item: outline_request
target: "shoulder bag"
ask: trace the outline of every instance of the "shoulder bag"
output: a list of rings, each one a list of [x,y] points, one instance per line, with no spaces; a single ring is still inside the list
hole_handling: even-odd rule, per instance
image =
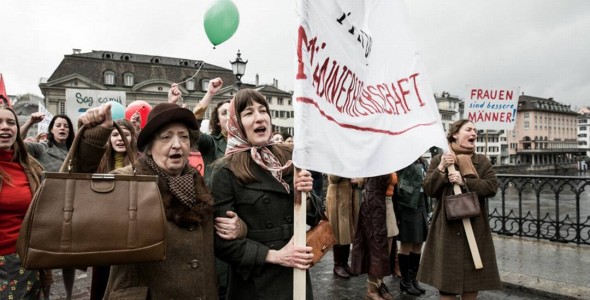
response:
[[[471,192],[467,189],[466,193],[445,196],[443,199],[446,215],[447,220],[455,220],[479,216],[481,213],[480,205],[477,193]]]
[[[165,239],[165,215],[160,193],[157,184],[157,176],[134,175],[123,175],[80,173],[71,173],[73,157],[76,152],[85,129],[83,125],[79,130],[62,168],[62,173],[45,173],[45,179],[35,195],[23,221],[17,245],[17,251],[26,269],[80,267],[162,261],[166,258]],[[119,133],[124,136],[120,126],[114,124]],[[123,139],[125,143],[126,149],[130,149],[127,139]],[[136,159],[130,158],[134,167]],[[68,172],[63,171],[69,165]]]
[[[321,218],[318,224],[310,229],[306,234],[306,245],[312,247],[313,259],[311,266],[312,266],[319,262],[321,259],[331,247],[335,245],[336,242],[333,230],[327,217],[322,208],[320,207],[319,213],[320,211]]]

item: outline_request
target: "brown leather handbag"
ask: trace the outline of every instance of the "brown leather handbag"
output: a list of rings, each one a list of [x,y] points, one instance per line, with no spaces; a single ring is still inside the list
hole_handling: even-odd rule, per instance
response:
[[[319,262],[326,253],[336,242],[334,234],[331,226],[326,216],[322,213],[322,218],[319,223],[308,231],[306,235],[306,245],[312,247],[313,259],[312,266]]]
[[[445,196],[443,200],[446,212],[446,216],[447,220],[454,220],[473,217],[479,216],[481,213],[480,205],[478,197],[476,193],[467,191],[467,193]]]
[[[164,260],[166,255],[165,242],[165,214],[157,182],[157,176],[74,173],[69,171],[65,173],[46,173],[44,182],[35,194],[23,222],[17,244],[17,251],[24,267],[30,269],[49,268],[65,268],[150,262]],[[84,129],[83,125],[78,132],[61,171],[68,166],[71,171],[72,157],[78,148]],[[123,138],[126,148],[130,149],[127,140]],[[125,136],[119,126],[115,124],[121,135]],[[133,166],[135,159],[131,158]]]

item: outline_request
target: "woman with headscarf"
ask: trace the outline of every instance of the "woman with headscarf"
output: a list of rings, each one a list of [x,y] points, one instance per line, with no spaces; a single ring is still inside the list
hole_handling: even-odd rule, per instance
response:
[[[227,299],[293,299],[293,268],[308,270],[312,261],[311,247],[295,246],[293,242],[293,209],[296,192],[310,192],[312,188],[312,180],[310,172],[303,170],[296,173],[290,160],[292,148],[286,145],[273,143],[271,139],[272,126],[268,103],[263,95],[253,89],[242,89],[236,93],[229,107],[228,136],[228,144],[226,154],[214,171],[212,183],[212,194],[215,200],[216,216],[225,216],[227,210],[234,210],[247,225],[248,231],[246,238],[226,240],[216,237],[215,242],[216,255],[230,264],[230,278]],[[315,225],[320,220],[317,206],[308,204],[308,224]],[[307,299],[313,298],[309,274],[307,274]]]
[[[491,234],[485,202],[486,197],[492,197],[497,193],[498,185],[496,175],[488,158],[482,154],[475,153],[475,143],[477,139],[477,129],[471,121],[464,119],[450,125],[447,136],[451,151],[433,157],[426,174],[423,184],[424,191],[427,195],[438,199],[437,204],[434,209],[431,225],[423,252],[421,266],[418,272],[418,280],[438,288],[442,299],[455,299],[457,295],[461,295],[461,299],[477,299],[478,291],[502,288],[497,266],[495,251]],[[453,184],[459,185],[461,189],[476,192],[480,202],[481,212],[480,216],[470,218],[476,241],[484,268],[476,270],[473,264],[472,256],[468,246],[462,220],[447,220],[444,205],[444,197],[453,194]],[[456,171],[451,172],[446,169],[452,165],[456,165]]]
[[[188,165],[188,156],[196,129],[196,121],[192,112],[172,103],[162,103],[154,107],[148,116],[147,122],[138,137],[138,147],[143,153],[136,166],[129,166],[113,171],[114,174],[132,174],[135,168],[135,173],[141,175],[158,175],[158,183],[166,215],[166,260],[160,262],[117,265],[111,267],[108,285],[104,299],[153,299],[217,299],[217,292],[213,248],[214,229],[213,210],[213,201],[199,172]],[[97,168],[106,148],[106,143],[113,129],[109,103],[98,108],[89,109],[79,120],[89,128],[84,131],[80,147],[74,157],[74,172],[93,172]],[[216,232],[226,237],[239,229],[236,222],[225,224],[219,228],[224,233]],[[214,92],[220,86],[219,82],[212,80],[208,90]]]

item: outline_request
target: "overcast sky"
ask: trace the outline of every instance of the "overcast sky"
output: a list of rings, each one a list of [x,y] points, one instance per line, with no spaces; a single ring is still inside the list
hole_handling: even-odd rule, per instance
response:
[[[0,72],[4,76],[7,92],[11,94],[31,93],[42,96],[38,85],[40,78],[50,76],[66,54],[72,54],[72,48],[80,48],[84,52],[103,50],[204,60],[209,63],[228,68],[239,48],[243,58],[249,60],[243,81],[254,83],[255,74],[259,74],[261,83],[272,83],[274,77],[278,80],[280,89],[293,90],[296,21],[294,0],[234,0],[240,13],[240,25],[232,38],[214,49],[205,34],[203,23],[204,13],[214,0],[177,0],[157,1],[135,0],[55,0],[49,1],[27,0],[1,0],[0,5],[2,20],[0,27]],[[577,107],[590,105],[590,0],[406,0],[416,38],[421,49],[434,93],[447,91],[454,95],[463,96],[466,85],[502,88],[519,87],[524,94],[546,98],[552,97],[557,101]]]

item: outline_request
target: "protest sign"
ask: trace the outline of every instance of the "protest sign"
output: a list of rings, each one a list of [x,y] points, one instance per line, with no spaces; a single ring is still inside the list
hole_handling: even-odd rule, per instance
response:
[[[504,89],[487,87],[489,88],[476,87],[467,85],[467,94],[465,98],[465,115],[476,125],[477,129],[509,130],[513,129],[516,123],[519,93],[519,88],[514,88]]]
[[[66,89],[66,114],[73,120],[77,120],[84,112],[90,108],[97,107],[105,103],[112,101],[118,102],[120,104],[124,107],[126,106],[126,93],[122,91],[96,90],[85,89]]]

